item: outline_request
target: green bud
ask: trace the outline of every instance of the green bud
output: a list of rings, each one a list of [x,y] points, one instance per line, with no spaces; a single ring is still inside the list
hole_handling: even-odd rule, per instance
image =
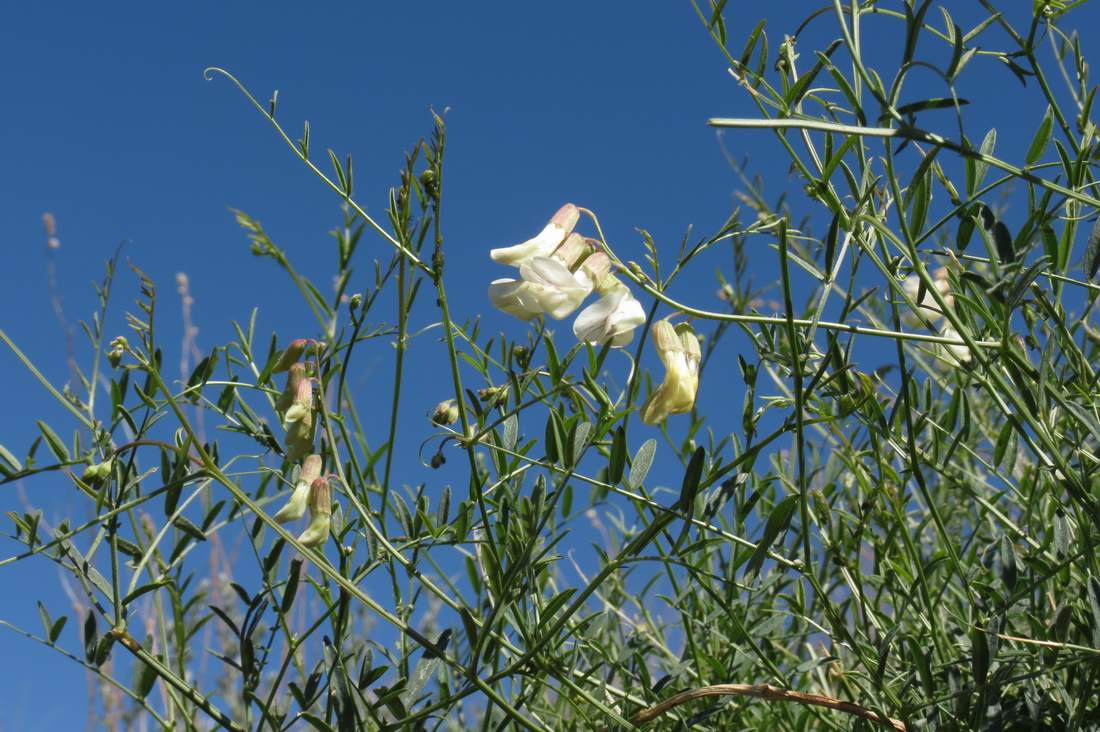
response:
[[[446,426],[455,423],[459,418],[460,414],[457,402],[453,399],[449,399],[441,402],[435,407],[431,416],[432,423],[438,426]]]

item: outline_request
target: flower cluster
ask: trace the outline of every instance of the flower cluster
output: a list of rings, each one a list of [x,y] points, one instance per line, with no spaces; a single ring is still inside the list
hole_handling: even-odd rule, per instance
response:
[[[297,339],[289,345],[272,369],[272,373],[288,372],[286,386],[274,404],[287,433],[285,440],[285,454],[288,461],[294,462],[303,461],[290,500],[272,517],[278,522],[285,523],[301,519],[308,507],[310,511],[310,523],[297,540],[305,546],[313,547],[321,545],[328,537],[331,513],[331,492],[327,478],[321,476],[322,458],[317,454],[312,454],[314,425],[313,378],[309,376],[307,365],[299,361],[310,346],[316,347],[317,343],[304,339]]]
[[[572,314],[594,290],[600,298],[580,313],[574,323],[574,334],[580,341],[622,347],[631,341],[634,329],[645,322],[645,314],[640,304],[627,287],[611,271],[611,261],[605,252],[598,250],[594,242],[573,231],[581,212],[574,204],[565,204],[535,238],[510,247],[491,250],[490,255],[495,262],[518,267],[520,277],[497,279],[490,284],[489,295],[494,307],[523,320],[530,320],[542,314],[561,320]]]
[[[308,375],[307,366],[298,362],[311,341],[300,339],[292,342],[284,352],[272,370],[272,374],[287,371],[287,381],[283,392],[276,401],[275,408],[281,419],[287,434],[285,439],[286,459],[293,462],[299,461],[312,450],[314,425],[313,414],[313,379]]]

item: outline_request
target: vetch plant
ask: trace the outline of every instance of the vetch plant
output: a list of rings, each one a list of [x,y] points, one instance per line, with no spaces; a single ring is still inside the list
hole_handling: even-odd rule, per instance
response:
[[[350,157],[316,155],[308,122],[297,137],[229,72],[209,68],[206,76],[231,83],[339,205],[328,276],[320,286],[294,266],[306,254],[244,212],[234,212],[260,277],[289,278],[311,323],[291,333],[264,333],[255,314],[232,322],[234,336],[176,370],[159,326],[167,308],[149,276],[108,263],[87,328],[91,354],[68,385],[52,383],[27,351],[0,330],[0,341],[66,415],[64,424],[37,420],[32,443],[0,447],[0,481],[64,482],[82,503],[83,513],[54,522],[34,507],[9,513],[7,563],[53,563],[72,592],[72,609],[37,606],[42,630],[4,625],[85,668],[101,709],[125,709],[125,725],[187,730],[819,729],[1084,730],[1100,726],[1100,457],[1097,300],[1100,244],[1095,93],[1072,2],[936,7],[925,1],[828,3],[805,17],[756,22],[751,5],[691,2],[719,68],[755,116],[711,118],[725,152],[774,144],[790,165],[760,177],[731,153],[737,204],[705,235],[608,237],[593,210],[566,203],[533,239],[489,252],[493,262],[516,269],[475,303],[450,297],[450,195],[445,119],[433,114],[428,138],[413,143],[387,196],[369,205]],[[1002,111],[967,99],[992,79],[1011,90],[1011,114],[1035,128],[1023,143],[994,128]],[[125,339],[104,330],[120,280],[138,287]],[[647,211],[603,211],[615,227],[647,223]],[[431,384],[420,383],[408,359],[431,362]],[[554,322],[577,314],[569,333]],[[372,363],[367,389],[355,380]]]

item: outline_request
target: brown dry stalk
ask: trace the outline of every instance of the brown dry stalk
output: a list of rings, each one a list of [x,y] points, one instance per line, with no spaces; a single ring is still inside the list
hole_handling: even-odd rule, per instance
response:
[[[775,701],[791,702],[822,707],[850,714],[884,726],[888,726],[899,732],[906,732],[907,726],[901,721],[883,716],[871,710],[853,703],[825,696],[783,689],[766,684],[719,684],[683,691],[656,705],[640,711],[631,718],[632,723],[639,725],[652,721],[671,709],[703,697],[727,695],[746,696]]]

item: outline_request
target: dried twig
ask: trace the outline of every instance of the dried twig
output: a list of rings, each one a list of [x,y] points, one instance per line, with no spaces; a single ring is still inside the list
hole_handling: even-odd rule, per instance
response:
[[[908,729],[902,721],[883,716],[871,710],[853,703],[825,696],[782,689],[766,684],[749,685],[745,684],[718,684],[689,690],[681,692],[658,704],[638,712],[631,718],[631,722],[639,725],[652,721],[675,707],[704,697],[726,695],[746,696],[775,701],[782,701],[822,707],[850,714],[881,725],[890,727],[899,732],[904,732]]]

